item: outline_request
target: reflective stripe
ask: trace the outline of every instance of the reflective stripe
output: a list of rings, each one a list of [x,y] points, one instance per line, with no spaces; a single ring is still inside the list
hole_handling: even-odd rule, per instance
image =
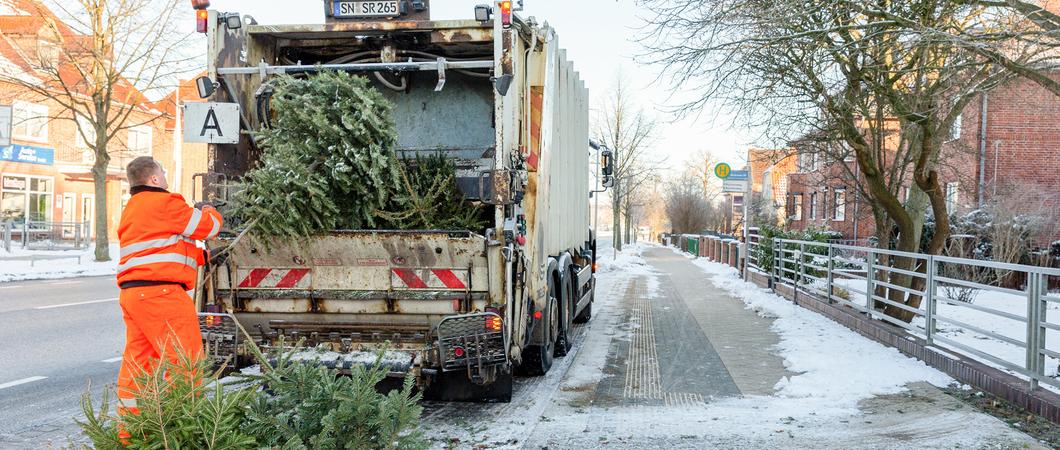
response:
[[[206,239],[213,239],[219,233],[221,224],[214,215],[210,215],[210,219],[211,219],[213,223],[213,227],[208,235]]]
[[[191,237],[199,225],[202,217],[202,211],[198,209],[193,209],[193,213],[182,235]]]
[[[193,269],[197,269],[197,263],[195,259],[181,254],[166,253],[132,258],[125,263],[118,266],[117,272],[120,274],[125,271],[135,267],[157,263],[178,263],[186,265]]]
[[[149,249],[158,248],[162,248],[178,243],[176,242],[184,241],[194,245],[194,241],[188,239],[181,235],[175,235],[167,239],[159,239],[140,242],[121,247],[120,252],[120,257],[123,258],[134,253]]]

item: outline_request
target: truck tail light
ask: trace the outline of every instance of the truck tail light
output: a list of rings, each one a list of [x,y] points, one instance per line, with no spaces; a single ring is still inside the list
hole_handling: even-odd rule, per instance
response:
[[[208,33],[208,27],[209,11],[204,9],[196,10],[196,14],[197,32],[202,33]]]
[[[210,7],[210,1],[208,0],[191,0],[192,6],[193,8],[197,10],[202,9],[206,9]]]
[[[502,25],[506,28],[511,26],[512,12],[512,3],[510,0],[500,1],[499,6],[500,8]]]
[[[492,315],[486,317],[486,322],[485,326],[488,331],[500,332],[502,330],[503,322],[501,317]]]

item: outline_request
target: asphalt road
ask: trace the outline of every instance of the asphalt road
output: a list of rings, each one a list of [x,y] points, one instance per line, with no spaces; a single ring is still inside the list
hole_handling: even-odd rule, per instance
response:
[[[72,419],[81,416],[80,398],[90,387],[95,401],[99,401],[103,386],[115,384],[124,340],[124,329],[117,300],[118,292],[113,276],[70,279],[0,283],[0,361],[0,448],[39,448],[49,440],[59,440],[77,431]]]

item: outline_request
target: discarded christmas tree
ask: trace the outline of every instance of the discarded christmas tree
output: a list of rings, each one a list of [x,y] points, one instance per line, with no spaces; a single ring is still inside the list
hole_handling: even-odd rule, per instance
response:
[[[395,154],[397,132],[392,116],[393,106],[365,78],[342,72],[322,72],[306,78],[281,76],[271,82],[275,89],[270,106],[274,114],[270,127],[258,131],[255,136],[263,152],[260,165],[245,176],[243,189],[236,198],[233,213],[245,223],[255,223],[254,233],[260,236],[301,237],[337,229],[463,229],[478,230],[486,225],[480,208],[465,200],[457,187],[455,165],[441,156],[417,158],[402,163]]]
[[[416,229],[421,230],[435,229],[448,230],[480,230],[488,224],[488,218],[483,217],[483,210],[466,200],[456,183],[456,169],[454,163],[441,155],[434,155],[405,160],[400,168],[400,184],[394,192],[393,200],[387,211],[380,212],[380,217],[387,221],[391,228],[406,230]]]

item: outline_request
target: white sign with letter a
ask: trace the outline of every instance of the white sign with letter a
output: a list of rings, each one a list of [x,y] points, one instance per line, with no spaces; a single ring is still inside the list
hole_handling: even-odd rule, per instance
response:
[[[184,104],[184,142],[191,143],[226,144],[235,144],[239,142],[240,122],[240,109],[238,103],[194,102]]]

